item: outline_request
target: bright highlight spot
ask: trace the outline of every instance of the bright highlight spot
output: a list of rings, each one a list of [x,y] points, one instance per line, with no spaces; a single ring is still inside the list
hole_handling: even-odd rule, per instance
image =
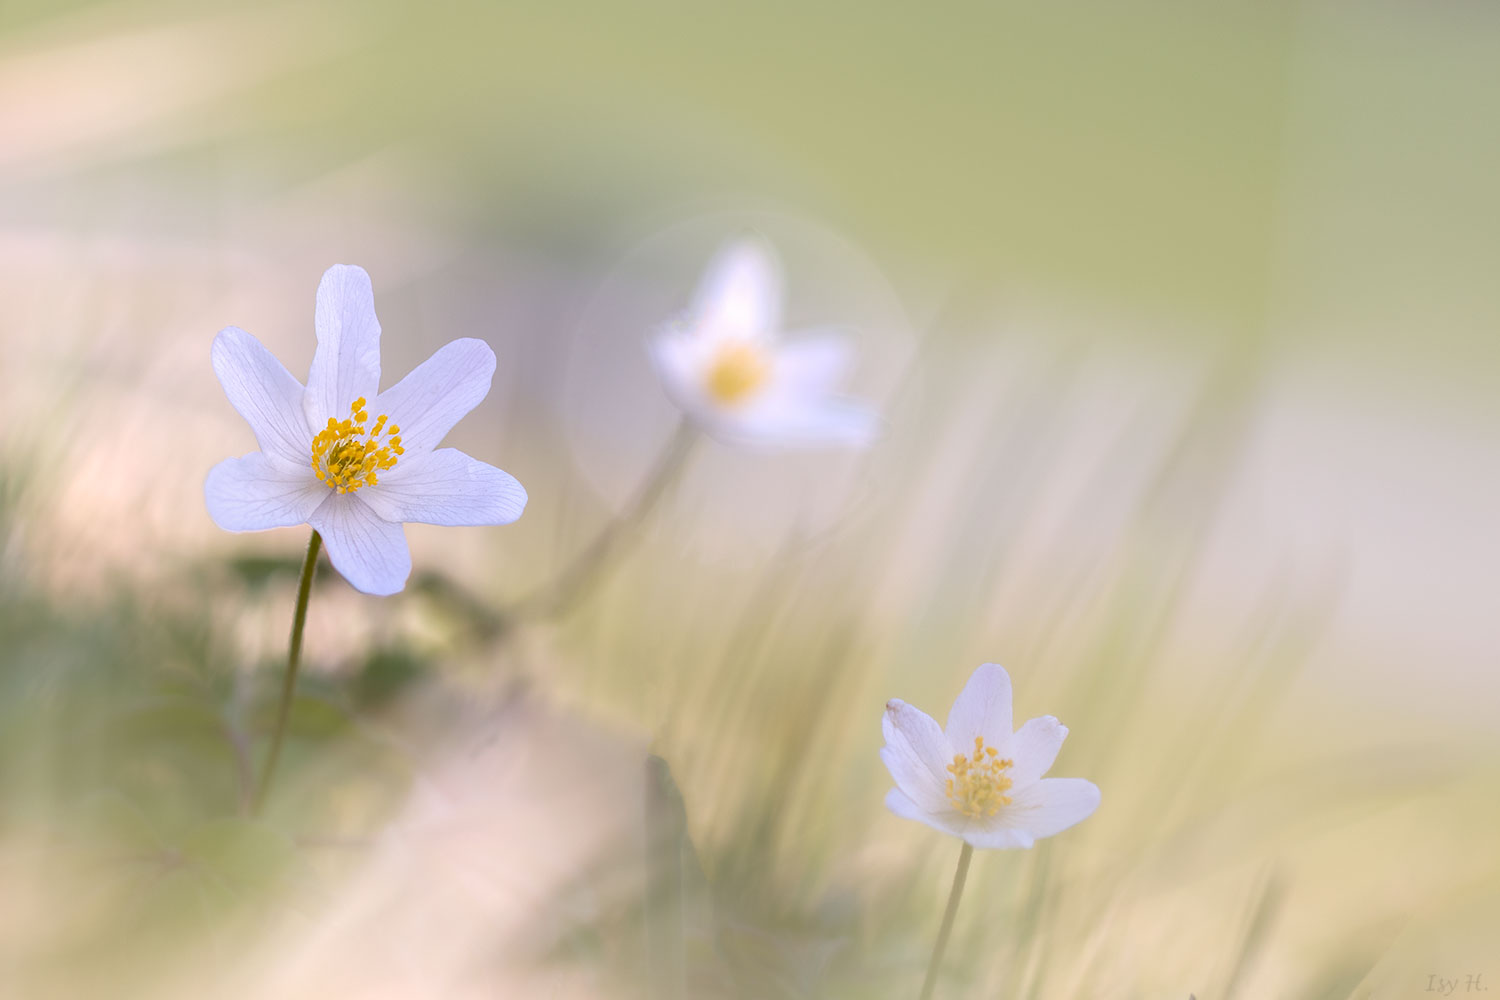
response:
[[[351,406],[351,416],[339,422],[330,416],[325,428],[316,435],[311,445],[311,466],[318,479],[340,494],[353,492],[366,485],[376,485],[378,472],[394,468],[400,455],[404,454],[399,427],[393,424],[387,429],[388,416],[381,414],[367,432],[366,398],[360,397]],[[382,433],[387,436],[382,444]]]
[[[1013,760],[1000,758],[996,748],[985,746],[983,736],[976,736],[974,753],[969,757],[957,753],[947,770],[953,777],[946,781],[946,796],[965,817],[995,816],[1000,808],[1011,803],[1011,798],[1004,793],[1012,787],[1014,781],[1004,773],[1013,766]]]
[[[765,382],[770,372],[770,362],[764,351],[755,345],[745,341],[727,341],[719,347],[709,367],[706,380],[709,394],[720,404],[731,405],[742,402]]]

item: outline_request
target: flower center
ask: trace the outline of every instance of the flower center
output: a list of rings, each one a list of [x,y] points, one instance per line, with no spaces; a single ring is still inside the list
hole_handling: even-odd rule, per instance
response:
[[[708,370],[706,381],[708,392],[719,404],[732,405],[742,402],[764,383],[770,372],[770,363],[762,349],[750,342],[738,340],[724,342],[718,349]]]
[[[1004,773],[1013,767],[1013,760],[1000,758],[996,748],[984,746],[983,736],[976,736],[974,753],[969,757],[958,753],[946,770],[953,776],[946,781],[946,795],[960,813],[969,818],[996,815],[1000,808],[1011,803],[1012,799],[1004,793],[1013,786],[1013,780]]]
[[[388,417],[380,414],[367,432],[366,398],[360,397],[351,405],[349,417],[339,421],[330,417],[325,428],[314,437],[311,448],[311,466],[318,479],[340,494],[352,492],[363,486],[377,484],[377,472],[392,469],[404,451],[401,443],[400,428],[393,424],[387,428]]]

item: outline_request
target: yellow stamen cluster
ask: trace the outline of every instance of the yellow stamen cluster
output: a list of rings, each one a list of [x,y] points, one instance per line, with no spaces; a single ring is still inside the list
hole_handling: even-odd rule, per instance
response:
[[[770,364],[764,350],[752,343],[740,340],[730,340],[720,345],[707,371],[706,383],[709,394],[720,404],[731,405],[742,402],[764,383],[770,372]]]
[[[367,432],[368,417],[365,397],[360,397],[351,405],[350,416],[340,421],[330,417],[325,428],[314,437],[311,449],[311,466],[318,479],[341,494],[352,492],[366,485],[377,485],[377,472],[392,469],[404,451],[401,443],[400,428],[392,423],[387,429],[388,416],[380,414]]]
[[[970,756],[956,754],[947,771],[953,776],[946,781],[946,796],[964,816],[971,818],[996,815],[1000,808],[1011,803],[1011,798],[1004,793],[1013,786],[1013,780],[1004,773],[1013,766],[1013,760],[1000,758],[996,748],[985,746],[983,736],[976,736],[974,753]]]

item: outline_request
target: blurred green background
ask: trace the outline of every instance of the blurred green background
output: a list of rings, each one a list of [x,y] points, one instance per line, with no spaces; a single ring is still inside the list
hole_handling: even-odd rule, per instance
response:
[[[1018,718],[1055,713],[1073,730],[1055,773],[1092,778],[1105,794],[1097,816],[1034,850],[978,856],[940,996],[1414,998],[1440,978],[1498,981],[1496,804],[1500,581],[1500,295],[1500,8],[1481,3],[684,4],[6,2],[0,16],[0,996],[914,997],[958,847],[885,813],[878,717],[891,696],[941,715],[978,662],[1003,661],[1016,681]],[[285,643],[301,534],[223,535],[205,517],[200,482],[212,463],[253,446],[207,366],[213,332],[241,325],[301,374],[310,360],[312,292],[332,262],[362,263],[374,277],[388,383],[449,338],[482,335],[501,358],[494,391],[451,441],[521,478],[532,502],[509,529],[408,528],[418,571],[406,593],[385,601],[354,594],[325,566],[313,599],[305,676],[283,782],[264,821],[243,815]],[[844,325],[863,350],[852,389],[881,403],[891,429],[868,456],[747,455],[705,443],[599,588],[558,620],[516,623],[505,609],[553,575],[629,498],[675,420],[644,362],[643,338],[682,307],[714,247],[748,228],[785,255],[790,326]]]

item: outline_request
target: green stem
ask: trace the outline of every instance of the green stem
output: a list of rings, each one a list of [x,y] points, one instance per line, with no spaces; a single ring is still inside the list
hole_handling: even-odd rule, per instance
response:
[[[684,418],[679,424],[636,494],[621,513],[607,524],[553,581],[511,607],[507,617],[518,620],[533,620],[557,617],[567,612],[599,583],[611,563],[620,556],[642,522],[682,472],[697,436],[692,424]]]
[[[941,963],[953,926],[974,848],[966,841],[962,848],[948,902],[920,996],[920,1000],[929,1000],[933,996]]]
[[[303,636],[310,593],[321,545],[321,537],[315,529],[311,535],[300,577],[289,648],[287,668],[284,675],[275,728],[267,758],[251,805],[251,815],[256,816],[262,811],[280,756],[293,700],[300,661]]]

